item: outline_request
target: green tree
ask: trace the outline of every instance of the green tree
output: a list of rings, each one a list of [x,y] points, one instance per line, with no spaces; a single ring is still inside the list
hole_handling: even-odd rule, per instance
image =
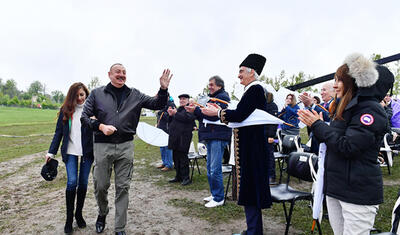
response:
[[[97,87],[101,86],[101,84],[99,79],[96,75],[95,77],[92,77],[90,83],[88,84],[88,88],[90,91]]]
[[[9,95],[9,97],[13,97],[19,95],[20,92],[19,92],[17,88],[17,84],[15,80],[11,79],[10,79],[6,81],[6,82],[2,87],[2,93],[6,95]]]
[[[63,102],[65,97],[64,98],[64,94],[61,91],[57,90],[56,91],[52,91],[51,93],[52,95],[52,99],[57,103],[61,103]]]
[[[37,95],[42,94],[43,90],[44,90],[44,86],[43,85],[40,81],[35,81],[31,83],[29,89],[28,88],[28,93],[32,95]]]

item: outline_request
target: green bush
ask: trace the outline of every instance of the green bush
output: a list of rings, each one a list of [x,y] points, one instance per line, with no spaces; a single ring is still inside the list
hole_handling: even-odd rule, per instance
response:
[[[17,106],[19,105],[19,101],[17,96],[14,96],[12,99],[8,100],[7,105],[10,106]]]

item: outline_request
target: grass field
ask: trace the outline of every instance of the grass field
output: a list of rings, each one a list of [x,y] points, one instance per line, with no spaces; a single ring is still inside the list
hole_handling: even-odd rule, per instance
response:
[[[0,134],[15,135],[46,134],[54,132],[57,110],[43,110],[19,108],[10,108],[0,107]],[[205,167],[205,161],[200,161],[201,175],[196,172],[194,174],[193,184],[186,187],[182,187],[176,184],[168,184],[167,180],[171,178],[175,175],[174,171],[166,172],[162,174],[154,167],[154,163],[160,160],[160,153],[158,147],[151,146],[143,142],[139,139],[135,137],[135,170],[139,173],[140,177],[157,179],[155,183],[161,187],[171,187],[177,190],[182,190],[199,191],[208,190],[208,186]],[[185,215],[200,218],[208,221],[211,223],[228,223],[230,219],[240,218],[244,220],[243,208],[237,205],[232,201],[228,201],[226,206],[214,208],[211,210],[205,208],[203,204],[198,203],[188,197],[181,200],[171,200],[169,204],[182,208]],[[0,162],[5,161],[22,156],[47,150],[51,141],[52,135],[47,136],[40,136],[17,138],[0,137]],[[396,199],[400,183],[400,162],[399,157],[395,157],[393,171],[392,175],[388,175],[386,168],[382,168],[384,177],[384,193],[385,201],[380,207],[375,223],[375,227],[388,232],[390,229],[391,212]],[[311,227],[311,210],[308,203],[298,203],[295,208],[292,221],[292,227],[304,233],[308,235]],[[264,216],[275,217],[285,224],[283,209],[281,204],[274,204],[272,208],[263,211]],[[322,229],[324,234],[333,234],[328,223],[325,219],[322,224]],[[306,183],[293,180],[294,187],[307,189],[311,186]],[[156,122],[154,118],[141,117],[141,120],[153,125]],[[197,144],[197,134],[195,131],[193,141]],[[267,223],[263,226],[270,226]],[[62,188],[65,184],[60,184]]]

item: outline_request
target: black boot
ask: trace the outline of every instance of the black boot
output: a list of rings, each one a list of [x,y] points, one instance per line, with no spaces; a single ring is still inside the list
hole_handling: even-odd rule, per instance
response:
[[[77,195],[77,199],[76,206],[75,217],[77,224],[79,228],[84,228],[86,227],[86,223],[82,215],[82,210],[83,208],[86,195],[87,189],[83,189],[79,187],[78,186]]]
[[[66,222],[64,228],[64,232],[67,234],[72,233],[73,229],[72,225],[73,223],[74,207],[76,191],[75,189],[73,190],[66,190],[66,215],[67,213]]]

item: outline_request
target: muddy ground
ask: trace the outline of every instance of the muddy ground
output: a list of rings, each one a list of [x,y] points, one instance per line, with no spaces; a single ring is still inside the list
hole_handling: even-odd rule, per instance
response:
[[[56,181],[49,183],[44,181],[39,174],[44,161],[42,157],[45,153],[38,153],[0,163],[0,234],[63,234],[63,228],[65,220],[65,200],[64,196],[66,179],[64,165],[60,160],[59,174]],[[127,226],[126,230],[127,234],[175,235],[200,234],[230,234],[240,232],[246,228],[245,218],[216,225],[202,219],[182,215],[182,209],[173,206],[167,201],[178,198],[188,198],[201,203],[203,197],[209,195],[208,191],[200,192],[196,191],[174,190],[164,186],[157,186],[152,179],[144,180],[134,170],[134,176],[131,184]],[[90,176],[88,194],[84,209],[84,216],[88,226],[84,229],[79,229],[74,221],[74,234],[95,234],[95,221],[97,217],[97,207],[94,197],[92,179]],[[264,234],[283,234],[284,225],[275,219],[263,217]],[[114,186],[113,182],[109,192],[110,212],[107,218],[107,225],[103,234],[114,234]],[[291,227],[291,234],[296,234],[295,230]]]

